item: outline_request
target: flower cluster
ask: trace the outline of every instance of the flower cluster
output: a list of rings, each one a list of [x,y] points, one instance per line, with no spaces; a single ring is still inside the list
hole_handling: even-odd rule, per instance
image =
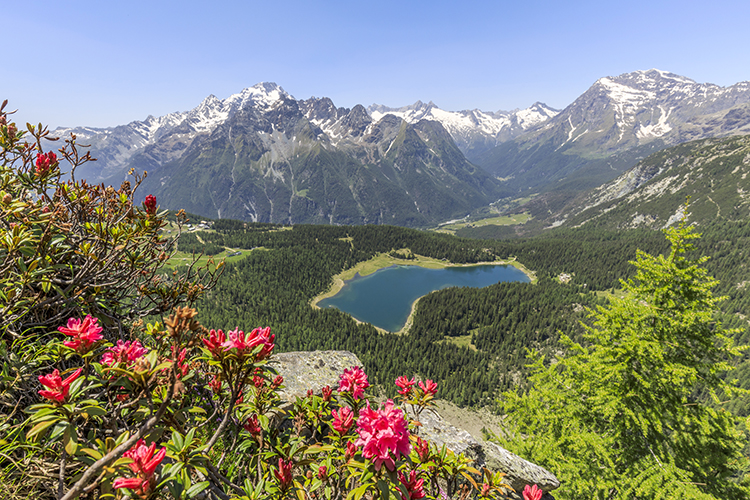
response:
[[[412,388],[416,383],[414,377],[408,379],[404,376],[400,376],[396,378],[395,383],[399,388],[398,392],[402,397],[406,398],[410,395]]]
[[[146,207],[146,211],[149,215],[153,215],[156,213],[157,207],[157,202],[155,196],[154,196],[150,194],[146,196],[144,203],[145,209]]]
[[[63,380],[58,370],[38,378],[44,388],[37,392],[55,406],[48,405],[26,437],[39,438],[49,426],[46,420],[52,414],[55,422],[71,422],[70,416],[84,409],[95,417],[107,410],[88,399],[80,409],[72,403],[87,390],[103,386],[117,396],[108,401],[122,415],[131,416],[144,409],[131,394],[132,386],[105,378],[110,373],[121,373],[136,382],[138,391],[163,390],[164,371],[176,370],[178,379],[172,388],[181,397],[168,399],[183,404],[192,397],[203,398],[206,393],[195,386],[202,383],[219,395],[228,386],[235,402],[224,396],[206,398],[214,408],[225,408],[222,415],[208,417],[202,425],[226,422],[236,427],[238,437],[245,441],[241,453],[274,465],[263,467],[263,491],[268,497],[317,496],[322,487],[341,492],[355,484],[363,492],[389,491],[403,500],[435,498],[440,487],[438,480],[455,482],[460,474],[466,477],[468,459],[444,458],[421,437],[411,437],[405,411],[390,400],[374,408],[364,394],[369,385],[367,376],[361,367],[352,366],[341,373],[338,390],[342,397],[337,399],[330,385],[321,389],[322,397],[316,397],[311,389],[306,398],[299,398],[291,411],[295,429],[285,436],[267,414],[274,409],[284,378],[267,370],[263,361],[272,354],[275,339],[268,328],[256,328],[247,334],[238,328],[225,335],[223,331],[211,330],[207,337],[199,336],[158,345],[165,338],[156,327],[148,326],[154,351],[150,352],[139,340],[121,341],[103,350],[99,366],[86,356],[86,368],[79,368]],[[111,484],[119,497],[126,494],[144,500],[160,497],[164,488],[192,488],[192,478],[180,472],[194,470],[207,459],[200,450],[201,440],[187,424],[184,432],[173,428],[172,437],[161,443],[140,440],[122,455],[127,460],[116,462],[108,472],[114,479]],[[77,352],[89,355],[101,338],[101,329],[96,318],[88,316],[82,319],[71,318],[59,331],[72,339],[65,343]],[[415,378],[398,377],[395,382],[407,404],[426,406],[438,390],[432,379],[416,383]],[[320,460],[289,454],[276,446],[284,439],[297,439],[295,447],[305,442],[303,430],[317,434],[331,454]],[[490,479],[480,487],[475,480],[468,479],[482,498],[493,498],[505,486],[497,479]],[[70,430],[58,438],[67,450],[85,439]],[[85,371],[92,379],[86,389],[79,389],[71,396],[71,384]],[[199,343],[202,339],[205,365],[189,358],[189,349]],[[524,500],[540,500],[537,488],[524,490]],[[468,494],[470,487],[465,481],[461,491]],[[88,449],[92,453],[99,453],[99,444]],[[168,452],[170,462],[159,470]],[[448,487],[448,495],[457,492]],[[190,377],[191,366],[197,371]],[[225,423],[214,428],[227,428]],[[184,338],[176,334],[171,339]]]
[[[357,424],[358,439],[356,440],[355,445],[362,448],[364,457],[373,460],[378,471],[384,463],[389,470],[393,471],[395,467],[395,460],[402,456],[408,456],[411,448],[409,438],[410,434],[403,412],[395,406],[392,400],[387,400],[380,410],[371,409],[369,403],[361,410]]]
[[[359,367],[354,367],[354,366],[349,369],[345,369],[343,373],[340,377],[340,384],[338,390],[341,393],[346,392],[350,392],[355,399],[361,398],[365,391],[369,386],[366,373]]]
[[[354,412],[347,406],[342,406],[338,411],[334,409],[332,413],[333,418],[332,425],[335,431],[342,435],[346,433],[352,427],[354,420]]]
[[[42,176],[46,175],[50,170],[52,168],[58,164],[57,158],[55,153],[51,151],[47,153],[37,153],[37,157],[35,166],[35,170],[38,176]]]
[[[60,376],[59,371],[56,369],[50,374],[38,377],[39,382],[44,386],[48,388],[47,390],[39,390],[38,393],[43,397],[48,399],[57,405],[65,402],[69,393],[70,384],[78,378],[82,372],[84,368],[79,368],[64,380]]]
[[[102,364],[113,367],[123,364],[127,366],[132,366],[140,358],[144,356],[148,353],[148,349],[143,346],[138,340],[125,342],[118,340],[116,345],[106,350],[103,354],[101,360]]]
[[[270,327],[264,328],[256,328],[247,334],[238,328],[228,333],[221,345],[225,351],[229,351],[233,350],[238,358],[242,358],[253,351],[257,346],[262,346],[261,350],[257,353],[255,360],[259,361],[263,360],[269,356],[275,347],[274,341],[276,336],[270,333]],[[216,340],[225,335],[220,329],[215,336]],[[210,344],[211,336],[208,343],[205,338],[203,341],[211,351],[213,349]]]
[[[74,318],[69,319],[66,327],[59,327],[58,331],[74,339],[63,342],[64,345],[74,350],[79,354],[83,355],[92,349],[96,342],[102,339],[102,327],[98,325],[98,319],[88,315],[83,320]]]
[[[154,456],[156,442],[147,447],[144,440],[140,439],[134,447],[124,453],[123,456],[134,461],[127,466],[136,474],[136,477],[128,478],[119,478],[114,481],[113,485],[114,489],[125,488],[131,489],[137,495],[142,498],[148,498],[151,494],[156,484],[155,471],[157,467],[165,457],[167,449],[162,447]]]
[[[523,500],[540,500],[543,494],[543,490],[540,489],[536,484],[532,485],[527,484],[524,488],[522,493],[523,497]]]
[[[399,471],[398,474],[398,478],[400,482],[404,487],[409,495],[407,500],[418,500],[425,497],[426,494],[423,488],[424,483],[424,479],[417,476],[417,471],[412,470],[407,477],[403,472]]]

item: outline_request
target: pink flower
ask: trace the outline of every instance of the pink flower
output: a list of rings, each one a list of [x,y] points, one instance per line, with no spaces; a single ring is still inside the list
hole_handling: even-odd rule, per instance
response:
[[[349,369],[345,369],[343,374],[340,377],[340,384],[338,390],[340,392],[351,392],[354,399],[359,399],[363,394],[365,389],[369,387],[367,376],[361,368],[353,366]]]
[[[282,491],[286,491],[292,483],[292,473],[293,463],[290,461],[286,461],[279,457],[278,464],[278,470],[273,470],[273,473],[277,480]]]
[[[417,472],[413,470],[409,473],[408,479],[401,470],[398,473],[398,479],[405,488],[408,493],[408,500],[416,500],[426,497],[423,488],[424,479],[422,478],[417,479]]]
[[[491,485],[487,483],[483,483],[480,495],[480,497],[487,497],[489,494],[491,489]]]
[[[271,389],[274,390],[278,389],[282,384],[283,384],[284,380],[283,376],[280,375],[276,375],[273,380],[272,383]]]
[[[222,345],[226,340],[226,336],[220,328],[217,333],[217,331],[212,329],[209,333],[209,339],[202,339],[202,341],[214,358],[219,359],[222,357],[224,351]]]
[[[333,421],[332,425],[335,431],[342,435],[346,433],[352,426],[354,417],[353,411],[347,406],[342,406],[338,412],[336,410],[332,410]]]
[[[56,154],[53,152],[46,153],[37,153],[37,156],[35,168],[37,175],[42,176],[48,173],[50,169],[56,165],[57,161]]]
[[[395,380],[395,384],[401,389],[397,392],[404,397],[407,397],[410,392],[412,387],[416,384],[414,377],[410,380],[404,376],[400,376]]]
[[[148,350],[138,340],[125,342],[118,340],[116,345],[106,350],[103,354],[101,360],[102,363],[111,367],[124,363],[129,366],[134,364],[140,358],[147,354]]]
[[[152,215],[155,214],[157,207],[157,202],[155,196],[151,195],[147,195],[144,202],[144,205],[148,214]]]
[[[247,430],[251,435],[256,436],[260,434],[262,429],[259,422],[256,414],[254,414],[250,417],[249,417],[243,426],[245,430]]]
[[[221,392],[222,384],[220,376],[217,376],[215,373],[212,379],[209,383],[209,386],[215,394],[219,394]]]
[[[327,477],[327,468],[325,465],[321,465],[323,466],[320,466],[316,477],[322,481],[326,479]]]
[[[426,395],[434,396],[437,392],[437,384],[429,379],[424,382],[420,381],[418,385]]]
[[[424,463],[428,461],[430,457],[429,443],[425,440],[418,436],[417,437],[416,451],[421,463]]]
[[[357,430],[359,437],[354,444],[363,447],[363,456],[374,461],[376,467],[378,471],[384,463],[390,472],[395,469],[394,457],[396,460],[401,456],[407,456],[410,452],[409,432],[403,412],[395,406],[392,400],[388,400],[379,411],[371,409],[368,402],[366,407],[361,410],[357,424]]]
[[[134,447],[124,453],[124,457],[133,459],[133,463],[128,464],[128,467],[138,476],[133,478],[119,478],[114,481],[113,486],[115,489],[122,488],[127,488],[133,490],[139,497],[146,498],[151,494],[156,483],[154,474],[157,466],[159,465],[166,455],[166,448],[162,447],[159,452],[154,455],[156,443],[146,446],[145,441],[141,438]]]
[[[82,372],[84,368],[79,368],[64,380],[60,376],[59,371],[56,369],[51,373],[47,375],[38,377],[39,382],[50,390],[41,390],[37,392],[42,396],[56,403],[64,403],[69,393],[70,384],[78,378]]]
[[[269,335],[270,331],[270,327],[265,328],[256,328],[246,335],[243,330],[236,329],[228,333],[228,339],[221,344],[225,351],[236,349],[237,356],[241,357],[248,353],[253,351],[256,347],[263,345],[256,357],[256,361],[260,361],[264,359],[271,353],[274,348],[275,335]]]
[[[185,363],[187,352],[185,347],[177,355],[176,351],[176,347],[172,345],[171,349],[173,358],[177,358],[177,377],[180,378],[186,376],[190,370],[190,366]]]
[[[83,320],[72,318],[69,319],[66,327],[59,327],[57,330],[66,335],[73,337],[73,339],[62,343],[73,350],[82,355],[88,352],[96,342],[104,338],[101,334],[103,328],[98,325],[98,319],[88,315]]]
[[[533,486],[528,484],[524,487],[523,494],[523,500],[540,500],[544,492],[535,484]]]
[[[332,390],[330,386],[326,386],[321,389],[321,391],[323,400],[327,402],[331,400],[332,394]]]
[[[345,456],[345,460],[347,461],[354,456],[357,452],[357,448],[353,442],[349,441],[347,441],[346,446]]]

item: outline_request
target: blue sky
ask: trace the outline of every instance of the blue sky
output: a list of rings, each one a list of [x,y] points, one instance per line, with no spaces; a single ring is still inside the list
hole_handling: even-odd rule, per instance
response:
[[[17,121],[43,122],[55,126],[112,126],[155,115],[191,109],[211,93],[222,99],[260,81],[274,81],[298,99],[327,96],[338,106],[377,103],[396,107],[430,99],[445,110],[478,109],[492,111],[525,108],[538,100],[563,109],[599,78],[654,67],[723,86],[750,79],[750,55],[747,24],[750,19],[750,4],[747,0],[679,1],[543,1],[539,0],[427,1],[213,1],[42,1],[5,3],[0,12],[3,28],[3,67],[0,76],[0,100],[8,98],[10,108],[18,108]]]

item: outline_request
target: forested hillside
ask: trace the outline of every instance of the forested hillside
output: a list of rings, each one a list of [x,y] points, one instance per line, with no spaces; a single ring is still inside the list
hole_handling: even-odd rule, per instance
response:
[[[447,383],[441,385],[441,396],[462,405],[488,404],[496,390],[524,381],[527,348],[535,347],[550,353],[560,332],[578,339],[588,309],[605,300],[593,292],[619,289],[619,280],[633,277],[632,261],[639,249],[657,254],[668,249],[662,234],[656,231],[559,230],[534,239],[511,241],[474,240],[390,226],[356,226],[350,227],[256,224],[222,220],[214,222],[215,232],[199,232],[207,248],[226,247],[252,250],[244,259],[229,265],[215,289],[205,298],[199,309],[204,322],[224,328],[269,326],[278,333],[278,347],[285,351],[312,349],[346,349],[358,354],[377,382],[388,382],[400,373],[413,373]],[[379,334],[372,326],[358,323],[337,309],[314,310],[309,301],[330,287],[334,275],[379,253],[408,247],[412,253],[458,263],[468,263],[516,258],[539,276],[538,284],[503,283],[482,289],[449,289],[432,293],[420,300],[409,335]],[[740,285],[747,268],[737,260],[745,257],[744,243],[750,236],[750,223],[711,227],[698,243],[696,253],[714,254],[708,269],[723,281],[717,293],[731,296],[724,304],[727,324],[745,327],[735,312],[744,310],[745,296]],[[564,273],[571,274],[571,282],[563,285],[557,276]],[[200,249],[191,236],[184,249]],[[737,339],[746,342],[744,327]]]

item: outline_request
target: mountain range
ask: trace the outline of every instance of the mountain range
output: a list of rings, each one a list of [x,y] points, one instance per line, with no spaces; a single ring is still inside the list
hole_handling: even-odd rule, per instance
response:
[[[210,217],[290,223],[328,223],[339,224],[384,223],[422,227],[462,215],[501,198],[521,197],[536,194],[560,208],[584,190],[594,188],[619,176],[651,153],[685,141],[750,133],[750,81],[726,87],[701,83],[657,69],[601,78],[564,110],[556,110],[538,102],[523,110],[487,112],[478,110],[444,111],[431,102],[396,108],[378,105],[337,108],[330,98],[295,99],[274,83],[260,83],[222,100],[210,95],[194,109],[110,128],[79,127],[55,130],[56,135],[76,134],[80,143],[90,143],[96,162],[85,165],[76,174],[89,180],[119,183],[130,168],[150,172],[140,191],[156,194],[164,208],[179,208]]]

